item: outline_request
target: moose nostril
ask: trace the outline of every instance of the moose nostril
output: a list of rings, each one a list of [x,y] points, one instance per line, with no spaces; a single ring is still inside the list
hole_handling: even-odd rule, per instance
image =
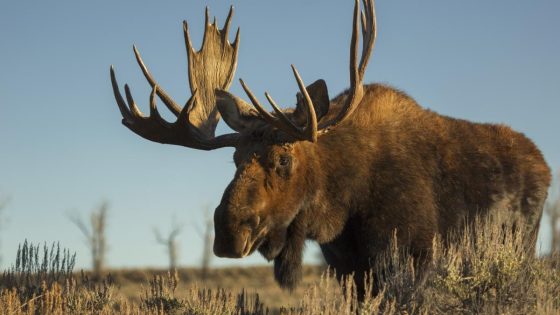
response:
[[[259,216],[252,216],[241,221],[238,226],[238,231],[242,232],[243,233],[247,232],[250,233],[254,232],[259,225],[261,221]]]

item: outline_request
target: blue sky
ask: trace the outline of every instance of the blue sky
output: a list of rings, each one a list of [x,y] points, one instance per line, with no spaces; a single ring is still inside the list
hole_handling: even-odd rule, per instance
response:
[[[18,244],[26,238],[34,242],[57,241],[78,253],[78,267],[89,267],[89,255],[82,236],[67,218],[67,213],[78,213],[84,217],[104,200],[110,201],[108,233],[110,244],[108,264],[115,267],[164,266],[168,263],[163,248],[155,242],[152,230],[155,225],[165,232],[174,220],[185,225],[179,240],[181,244],[181,265],[197,265],[201,256],[201,242],[193,226],[203,224],[203,208],[207,205],[214,209],[234,172],[231,149],[208,152],[151,143],[135,135],[120,124],[120,115],[113,99],[109,78],[109,65],[114,64],[121,84],[130,83],[137,103],[147,105],[149,89],[134,60],[131,44],[136,44],[157,80],[181,104],[189,97],[181,22],[188,19],[195,47],[200,45],[203,28],[204,6],[223,23],[231,3],[236,9],[232,26],[241,26],[241,44],[236,78],[242,77],[259,96],[267,89],[282,104],[293,105],[297,88],[288,65],[295,64],[306,82],[325,78],[332,97],[348,86],[348,49],[353,1],[74,1],[0,1],[0,199],[8,196],[12,199],[5,211],[7,221],[0,232],[4,268],[12,262]],[[422,105],[443,114],[475,121],[505,123],[524,133],[537,143],[554,171],[560,168],[560,103],[560,18],[560,2],[553,0],[515,1],[496,0],[492,1],[398,1],[378,0],[378,39],[365,81],[388,83],[407,92]],[[259,255],[241,260],[214,259],[214,265],[265,263]],[[236,79],[230,88],[233,93],[244,96]],[[309,245],[306,257],[311,262],[318,249]],[[544,236],[542,246],[546,248],[548,239]],[[221,123],[219,133],[228,129]]]

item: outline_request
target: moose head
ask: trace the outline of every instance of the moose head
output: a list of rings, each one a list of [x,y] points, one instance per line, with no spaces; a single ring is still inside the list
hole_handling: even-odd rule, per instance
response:
[[[331,107],[326,84],[323,80],[319,80],[306,87],[296,68],[291,66],[299,88],[295,109],[282,110],[267,92],[265,96],[274,111],[270,112],[264,108],[242,79],[240,82],[252,105],[227,92],[236,70],[239,41],[239,28],[233,44],[228,41],[228,33],[233,12],[232,7],[222,29],[209,23],[207,9],[203,44],[199,52],[193,49],[189,35],[188,24],[184,21],[184,34],[188,59],[189,82],[192,95],[183,108],[177,104],[156,82],[145,65],[135,46],[134,51],[138,63],[152,90],[150,97],[150,116],[144,116],[134,101],[129,86],[125,85],[126,103],[120,92],[112,66],[110,72],[114,95],[123,118],[122,123],[135,133],[146,139],[161,143],[178,145],[201,150],[212,150],[224,147],[235,147],[234,160],[237,169],[234,177],[226,189],[214,215],[215,227],[214,253],[221,257],[241,258],[251,254],[257,249],[268,260],[276,259],[289,249],[291,238],[305,239],[307,233],[296,225],[296,219],[302,210],[317,202],[317,172],[322,172],[328,160],[322,153],[324,147],[332,144],[325,135],[337,132],[340,126],[354,111],[364,95],[363,78],[376,36],[376,24],[373,0],[363,0],[363,10],[358,0],[355,3],[350,51],[350,88],[341,104]],[[160,115],[156,106],[156,95],[178,119],[172,123],[165,121]],[[215,136],[215,128],[221,116],[234,133]],[[358,62],[360,24],[363,40],[361,57]],[[301,259],[301,253],[294,253],[284,253],[284,255],[294,255]]]

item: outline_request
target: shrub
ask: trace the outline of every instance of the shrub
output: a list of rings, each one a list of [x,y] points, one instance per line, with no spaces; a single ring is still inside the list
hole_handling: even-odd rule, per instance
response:
[[[61,249],[59,243],[53,243],[50,248],[45,243],[41,250],[41,246],[28,243],[26,239],[22,245],[18,246],[15,265],[2,274],[0,284],[0,288],[15,288],[18,295],[23,299],[28,299],[35,295],[41,295],[46,287],[50,287],[54,283],[65,280],[70,278],[74,267],[76,254],[71,255],[69,250],[65,249]]]
[[[560,261],[558,256],[540,258],[534,257],[532,243],[521,221],[508,218],[492,216],[484,219],[478,218],[464,229],[445,238],[435,236],[429,259],[419,263],[403,248],[399,247],[394,236],[386,252],[380,254],[378,262],[365,278],[366,292],[363,301],[358,302],[356,286],[353,277],[343,278],[341,286],[335,279],[333,271],[327,270],[318,282],[310,287],[302,297],[298,305],[285,307],[270,312],[256,294],[250,294],[243,290],[236,292],[220,289],[211,289],[192,286],[177,297],[179,278],[177,272],[157,275],[148,283],[137,304],[114,296],[115,287],[110,278],[100,282],[91,280],[82,272],[79,280],[71,273],[75,258],[66,250],[60,251],[59,246],[43,247],[43,253],[39,253],[39,247],[25,243],[19,250],[15,267],[3,273],[0,295],[0,313],[17,314],[58,314],[62,313],[83,314],[228,314],[259,315],[272,313],[305,315],[310,314],[560,314]],[[379,286],[381,292],[374,294],[374,284]]]

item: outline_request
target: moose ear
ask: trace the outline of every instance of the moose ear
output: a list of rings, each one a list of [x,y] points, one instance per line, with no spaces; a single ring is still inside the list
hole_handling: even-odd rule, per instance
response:
[[[243,132],[252,127],[259,120],[258,112],[250,105],[241,99],[226,91],[218,89],[215,90],[216,96],[216,105],[225,122],[229,127],[238,132]]]
[[[327,86],[324,80],[320,79],[307,86],[306,89],[313,103],[317,118],[318,121],[328,113],[330,103]],[[298,124],[304,124],[307,120],[306,107],[304,103],[304,99],[302,94],[299,91],[296,96],[297,98],[297,103],[296,108],[293,115],[295,120]]]

